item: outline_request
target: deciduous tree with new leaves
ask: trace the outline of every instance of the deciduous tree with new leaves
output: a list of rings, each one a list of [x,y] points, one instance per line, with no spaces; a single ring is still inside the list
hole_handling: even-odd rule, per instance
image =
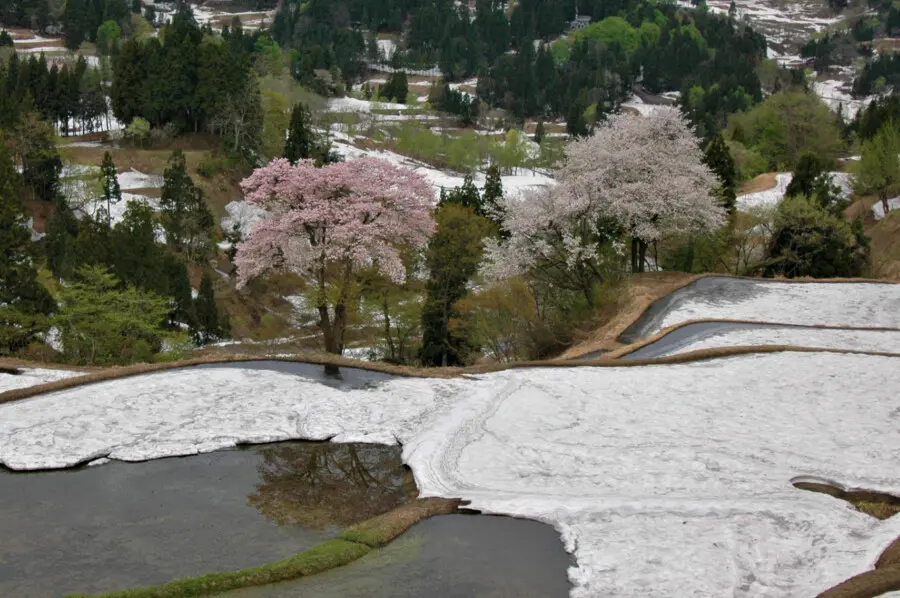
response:
[[[585,212],[614,220],[632,239],[632,272],[644,271],[646,247],[668,233],[701,233],[720,227],[724,221],[724,210],[719,204],[716,191],[720,183],[709,167],[704,164],[703,153],[691,128],[679,111],[673,108],[660,108],[648,116],[622,114],[611,117],[590,137],[573,141],[566,149],[566,161],[559,173],[561,201],[574,214]]]
[[[336,163],[317,169],[311,160],[299,160],[295,166],[285,159],[278,159],[259,169],[241,183],[247,203],[265,207],[269,216],[258,223],[238,249],[235,261],[241,284],[273,270],[290,270],[303,276],[315,287],[315,300],[326,351],[338,354],[343,352],[347,309],[357,292],[354,277],[358,269],[372,265],[397,283],[403,282],[406,272],[398,247],[405,245],[421,248],[435,228],[432,211],[436,202],[433,189],[421,175],[379,159],[367,158],[347,163]]]

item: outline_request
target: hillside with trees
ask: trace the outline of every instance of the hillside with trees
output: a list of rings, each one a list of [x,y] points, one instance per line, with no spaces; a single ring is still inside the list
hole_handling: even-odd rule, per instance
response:
[[[819,100],[806,73],[768,58],[767,39],[737,14],[664,2],[564,0],[524,0],[510,5],[490,0],[459,4],[446,0],[235,1],[214,12],[196,3],[66,2],[55,4],[17,0],[0,13],[0,96],[4,183],[8,296],[3,302],[5,354],[37,354],[80,364],[170,359],[204,346],[239,342],[247,350],[303,340],[300,347],[409,364],[462,365],[488,358],[506,361],[555,355],[615,311],[632,274],[663,270],[773,276],[861,276],[883,267],[874,258],[886,245],[867,209],[875,203],[890,214],[900,179],[894,148],[900,104],[886,92],[848,122]],[[890,7],[881,7],[887,21],[856,20],[851,32],[829,31],[803,44],[802,55],[819,70],[847,64],[890,27]],[[748,209],[740,197],[777,172],[794,173],[780,204]],[[892,88],[893,56],[878,53],[858,72],[858,94]],[[94,316],[127,304],[149,315],[130,329],[111,311],[101,327]],[[58,52],[28,52],[27,29],[58,42]],[[835,186],[832,173],[852,170],[853,196]]]

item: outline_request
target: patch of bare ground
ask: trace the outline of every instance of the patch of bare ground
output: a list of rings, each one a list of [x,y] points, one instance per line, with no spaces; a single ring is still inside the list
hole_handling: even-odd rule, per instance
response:
[[[826,494],[835,498],[849,502],[859,511],[881,520],[887,519],[900,513],[900,497],[885,493],[859,489],[845,490],[835,485],[825,483],[809,481],[797,481],[792,484],[797,488],[803,490]]]
[[[544,122],[544,129],[545,133],[567,133],[566,124],[562,123]],[[537,125],[536,121],[526,122],[524,129],[524,132],[532,136],[536,131]]]
[[[775,188],[776,184],[776,172],[762,174],[742,184],[737,193],[738,195],[742,195],[759,192]]]
[[[883,552],[875,564],[875,568],[855,576],[820,594],[816,598],[872,598],[890,592],[900,590],[900,538],[896,538]]]
[[[892,280],[900,280],[900,211],[891,211],[887,217],[875,223],[867,232],[871,240],[872,256],[872,269],[874,274],[881,278]]]
[[[871,209],[878,201],[877,197],[873,196],[859,196],[845,208],[844,213],[848,220],[854,220],[857,216],[861,216],[865,224],[874,224],[875,220],[872,214]]]
[[[626,282],[616,315],[581,341],[571,347],[561,355],[559,359],[571,359],[589,353],[600,351],[612,351],[626,346],[616,340],[623,330],[636,321],[653,302],[696,280],[701,276],[684,273],[661,273],[655,272],[634,275]]]
[[[882,38],[884,39],[879,39],[872,42],[879,54],[880,53],[893,53],[900,49],[900,39],[894,38]]]
[[[38,41],[18,40],[14,40],[14,45],[17,50],[27,50],[35,48],[59,48],[61,51],[65,49],[63,39],[54,39],[50,40]]]
[[[863,572],[819,594],[817,598],[872,598],[893,591],[900,590],[900,537],[887,547],[876,562],[874,570]],[[825,494],[849,502],[859,511],[879,519],[886,519],[900,513],[900,497],[878,492],[857,489],[847,490],[831,484],[809,481],[800,481],[792,483],[796,488]]]

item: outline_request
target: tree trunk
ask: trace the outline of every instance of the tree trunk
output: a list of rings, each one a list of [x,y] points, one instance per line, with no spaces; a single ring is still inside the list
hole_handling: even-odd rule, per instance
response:
[[[319,323],[320,328],[323,334],[326,352],[340,355],[342,353],[338,348],[335,338],[334,330],[329,317],[327,305],[319,305],[318,310],[320,318]]]
[[[890,209],[887,195],[886,193],[882,195],[881,200],[884,213],[885,218],[889,212]]]
[[[645,271],[644,267],[646,255],[647,243],[635,237],[632,237],[631,258],[631,269],[632,273],[637,273]]]
[[[633,237],[631,241],[631,272],[635,274],[638,270],[637,258],[638,256],[638,238]]]
[[[392,361],[396,361],[396,355],[395,346],[392,337],[388,302],[386,298],[383,301],[383,310],[385,322],[385,336],[389,352],[389,359]]]
[[[336,349],[335,353],[341,356],[344,346],[344,336],[346,324],[346,306],[342,303],[335,304],[335,316],[333,326],[333,333]]]

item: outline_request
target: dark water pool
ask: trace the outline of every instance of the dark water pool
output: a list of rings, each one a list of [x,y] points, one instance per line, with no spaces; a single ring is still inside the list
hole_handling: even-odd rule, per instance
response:
[[[539,522],[481,515],[445,515],[431,518],[417,524],[392,543],[349,565],[305,579],[230,592],[222,596],[229,598],[525,598],[568,598],[571,587],[566,573],[573,560],[564,550],[559,534],[550,526]]]
[[[376,445],[291,442],[139,463],[112,462],[105,465],[49,473],[0,473],[0,598],[53,598],[73,592],[96,592],[163,583],[178,577],[242,568],[278,560],[310,548],[351,523],[385,512],[414,498],[417,493],[410,471],[401,463],[401,448]]]

